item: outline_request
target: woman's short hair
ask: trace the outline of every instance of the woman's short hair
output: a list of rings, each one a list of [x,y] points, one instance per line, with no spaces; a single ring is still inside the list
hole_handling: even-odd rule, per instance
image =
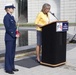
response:
[[[45,8],[51,7],[51,5],[47,3],[45,3],[44,5],[43,3],[42,10],[43,12]]]

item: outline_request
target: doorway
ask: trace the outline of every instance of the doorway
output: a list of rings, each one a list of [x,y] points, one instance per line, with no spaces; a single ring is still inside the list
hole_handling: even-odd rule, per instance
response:
[[[28,13],[28,4],[27,0],[19,0],[18,5],[18,14],[19,22],[22,23],[20,22],[24,23],[28,22],[28,15],[27,17]]]

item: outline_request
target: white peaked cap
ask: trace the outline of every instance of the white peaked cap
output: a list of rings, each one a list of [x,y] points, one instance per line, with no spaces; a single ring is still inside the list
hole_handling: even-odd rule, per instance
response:
[[[15,8],[15,6],[11,3],[9,3],[5,5],[5,9],[10,8]]]

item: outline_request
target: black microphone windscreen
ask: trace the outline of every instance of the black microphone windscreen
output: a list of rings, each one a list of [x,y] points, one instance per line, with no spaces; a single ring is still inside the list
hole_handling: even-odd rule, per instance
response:
[[[50,12],[53,16],[55,14],[51,12]]]

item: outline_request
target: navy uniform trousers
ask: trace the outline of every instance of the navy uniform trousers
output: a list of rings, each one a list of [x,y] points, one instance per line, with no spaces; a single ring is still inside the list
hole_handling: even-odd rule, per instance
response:
[[[4,16],[4,20],[3,20],[6,32],[5,33],[5,44],[6,48],[5,59],[5,71],[9,71],[9,72],[13,70],[14,68],[15,70],[14,61],[15,55],[16,41],[16,23],[13,16],[8,13]]]

